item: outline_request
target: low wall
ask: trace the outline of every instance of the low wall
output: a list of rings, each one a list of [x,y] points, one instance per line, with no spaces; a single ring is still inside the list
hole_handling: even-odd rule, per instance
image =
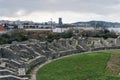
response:
[[[49,58],[51,59],[55,59],[63,56],[72,55],[73,54],[85,52],[84,50],[80,50],[77,49],[73,50],[69,50],[65,51],[52,54],[51,55]]]
[[[11,75],[6,75],[4,76],[0,76],[0,80],[29,80],[26,78],[22,78]]]
[[[116,49],[120,49],[120,46],[114,46],[112,47],[103,47],[91,49],[91,51],[92,51],[105,50]]]
[[[25,66],[26,72],[32,68],[32,67],[36,66],[36,65],[44,62],[47,61],[47,58],[43,56],[38,56],[38,57],[31,61],[24,65],[27,65]]]

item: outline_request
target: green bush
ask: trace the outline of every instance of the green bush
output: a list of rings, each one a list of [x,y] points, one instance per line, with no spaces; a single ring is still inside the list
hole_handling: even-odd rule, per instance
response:
[[[98,34],[92,37],[101,37],[105,39],[110,38],[117,38],[119,36],[112,32],[104,34]]]
[[[48,42],[52,42],[53,40],[57,40],[61,38],[70,38],[74,35],[73,34],[72,32],[64,32],[62,33],[54,33],[48,34],[47,39]]]
[[[14,41],[23,41],[28,40],[28,37],[22,32],[18,32],[17,34],[17,32],[14,34],[10,34],[12,35],[6,34],[2,34],[0,37],[0,44],[10,44]]]

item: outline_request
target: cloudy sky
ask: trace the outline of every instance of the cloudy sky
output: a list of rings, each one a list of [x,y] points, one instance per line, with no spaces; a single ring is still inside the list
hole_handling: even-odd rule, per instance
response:
[[[120,22],[120,0],[0,0],[0,20],[4,19],[5,20],[27,20],[39,22],[43,22],[48,21],[52,18],[55,21],[57,21],[58,17],[62,17],[64,22],[67,23],[69,23],[79,21],[83,21],[98,20],[111,21],[116,22]]]

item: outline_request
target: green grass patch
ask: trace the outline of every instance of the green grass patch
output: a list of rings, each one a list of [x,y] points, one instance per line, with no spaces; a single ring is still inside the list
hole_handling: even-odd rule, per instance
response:
[[[107,51],[102,51],[96,52],[92,52],[89,54],[82,54],[76,55],[69,57],[57,60],[53,62],[46,65],[38,71],[36,76],[37,78],[37,80],[120,80],[120,77],[108,76],[107,76],[106,72],[107,68],[106,68],[108,60],[109,60],[111,53],[115,52],[119,52],[120,50],[111,50]]]

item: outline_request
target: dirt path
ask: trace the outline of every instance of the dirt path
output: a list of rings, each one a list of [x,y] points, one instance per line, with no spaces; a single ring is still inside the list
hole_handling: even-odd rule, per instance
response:
[[[31,79],[29,80],[36,80],[36,75],[37,71],[45,65],[53,61],[51,60],[49,60],[44,63],[40,65],[35,67],[33,71],[32,69],[31,75],[30,73],[31,76]]]

